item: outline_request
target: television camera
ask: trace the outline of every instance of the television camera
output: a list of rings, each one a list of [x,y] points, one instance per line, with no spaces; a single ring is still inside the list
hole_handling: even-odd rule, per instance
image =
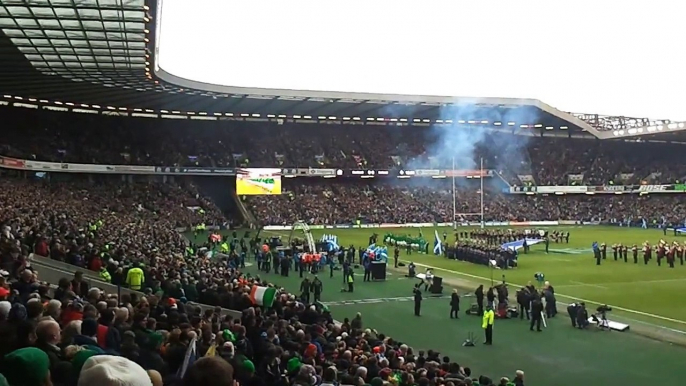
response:
[[[591,315],[592,320],[597,324],[598,328],[610,330],[609,323],[607,319],[607,312],[611,312],[612,308],[607,305],[601,305],[596,308],[596,313]]]

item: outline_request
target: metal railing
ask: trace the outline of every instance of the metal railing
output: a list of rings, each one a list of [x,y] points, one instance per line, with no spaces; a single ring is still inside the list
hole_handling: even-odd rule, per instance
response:
[[[32,266],[38,273],[39,280],[47,282],[53,285],[57,285],[60,279],[65,278],[71,279],[76,271],[83,272],[83,280],[88,283],[90,287],[96,287],[110,294],[135,294],[139,297],[146,296],[141,292],[124,287],[111,284],[104,281],[93,271],[41,256],[32,253],[29,258]],[[229,315],[233,318],[240,318],[242,313],[239,311],[222,308],[222,313]],[[214,306],[192,302],[188,302],[188,305],[195,306],[199,306],[204,313],[207,310],[214,310]]]

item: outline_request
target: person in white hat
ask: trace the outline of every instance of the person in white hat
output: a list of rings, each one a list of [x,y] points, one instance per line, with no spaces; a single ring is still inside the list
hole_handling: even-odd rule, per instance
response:
[[[90,358],[85,362],[78,379],[78,386],[87,386],[91,385],[106,386],[153,386],[152,382],[147,372],[141,366],[134,362],[123,357],[104,355],[98,355]]]

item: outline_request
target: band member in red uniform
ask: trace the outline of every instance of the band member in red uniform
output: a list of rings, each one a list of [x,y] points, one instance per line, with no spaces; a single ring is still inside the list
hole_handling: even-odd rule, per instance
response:
[[[643,252],[644,264],[647,265],[651,257],[651,250],[650,246],[648,242],[645,242],[643,246]]]
[[[638,248],[636,244],[635,243],[632,247],[632,252],[634,263],[635,264],[639,263],[638,262]]]
[[[658,245],[657,252],[657,262],[658,266],[661,266],[661,262],[662,260],[665,256],[665,248],[663,243],[662,242]]]
[[[679,244],[675,242],[676,243],[677,255],[678,259],[679,257],[680,265],[684,265],[684,248]]]
[[[601,243],[600,248],[601,253],[603,261],[605,258],[606,260],[607,248],[607,247],[605,243]]]
[[[671,247],[667,246],[666,249],[667,249],[666,254],[667,263],[669,264],[670,268],[674,268],[675,257],[675,253],[676,251],[674,246],[672,245]]]

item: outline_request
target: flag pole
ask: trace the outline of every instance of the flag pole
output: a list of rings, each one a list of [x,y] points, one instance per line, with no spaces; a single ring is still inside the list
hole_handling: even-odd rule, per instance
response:
[[[484,187],[483,158],[484,157],[480,158],[480,186],[481,214],[480,212],[481,218],[481,226],[482,230],[485,226],[484,219]]]
[[[452,201],[453,207],[453,227],[455,231],[457,229],[456,216],[456,193],[455,172],[455,159],[453,155],[452,162],[452,169],[453,173],[452,180],[452,195],[453,203]]]

